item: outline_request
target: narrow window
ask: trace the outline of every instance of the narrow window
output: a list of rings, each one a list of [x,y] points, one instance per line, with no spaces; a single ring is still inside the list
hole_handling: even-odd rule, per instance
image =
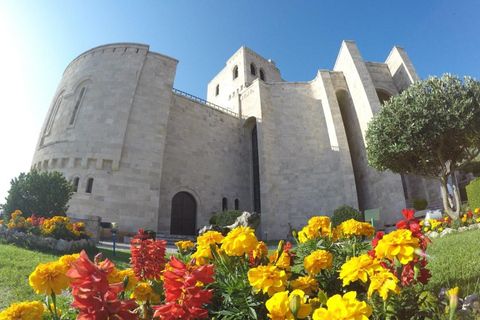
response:
[[[225,197],[223,197],[222,200],[222,211],[226,211],[228,208],[228,199]]]
[[[260,185],[259,162],[258,145],[257,128],[256,124],[252,131],[251,137],[252,139],[252,155],[253,177],[253,192],[254,212],[261,213]]]
[[[79,183],[79,177],[75,177],[73,181],[74,191],[75,192],[77,192]]]
[[[251,73],[254,77],[256,74],[256,68],[254,64],[252,62],[250,66],[251,72]]]
[[[237,199],[236,198],[234,202],[235,210],[239,210],[239,200]]]
[[[55,102],[54,108],[53,108],[51,113],[46,127],[44,132],[44,136],[45,136],[49,135],[51,130],[57,113],[62,101],[63,97],[63,92],[57,99]]]
[[[93,178],[89,178],[87,182],[86,193],[92,193],[94,179]]]
[[[219,94],[219,85],[217,85],[216,88],[216,94],[214,95],[218,96]]]
[[[76,101],[74,109],[70,120],[69,125],[73,125],[74,122],[77,114],[84,95],[85,93],[86,87],[83,87],[81,90],[77,100]]]
[[[238,76],[238,66],[235,66],[233,72],[233,80],[235,80]]]
[[[260,69],[259,71],[260,79],[263,81],[265,81],[265,75],[263,69]]]

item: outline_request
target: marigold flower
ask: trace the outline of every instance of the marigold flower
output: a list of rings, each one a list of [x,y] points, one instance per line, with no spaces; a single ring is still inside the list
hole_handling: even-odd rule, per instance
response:
[[[200,246],[204,246],[209,247],[210,244],[214,244],[218,243],[219,245],[224,238],[224,237],[220,232],[214,231],[208,231],[201,235],[202,236],[197,237],[197,244]]]
[[[132,269],[118,270],[115,267],[111,273],[107,275],[107,279],[110,285],[111,284],[122,283],[127,275],[129,277],[129,281],[126,288],[125,287],[125,291],[129,291],[136,286],[136,285],[138,281],[133,270]]]
[[[291,283],[293,289],[298,289],[303,291],[306,295],[310,296],[314,296],[316,292],[317,292],[319,288],[318,286],[317,279],[316,278],[309,275],[301,277],[300,277],[295,280],[292,280]]]
[[[358,257],[353,257],[342,265],[339,278],[343,280],[343,286],[346,286],[352,282],[359,280],[366,284],[369,275],[371,275],[376,271],[383,269],[381,266],[379,261],[374,260],[369,254],[364,254]]]
[[[259,241],[256,247],[252,252],[253,257],[254,259],[258,259],[260,258],[268,255],[268,248],[265,242],[261,241]]]
[[[259,293],[257,292],[263,291],[263,293],[268,293],[269,296],[273,296],[276,292],[280,292],[285,290],[287,283],[287,279],[288,277],[285,271],[278,268],[274,265],[270,265],[264,266],[259,266],[255,268],[251,268],[248,273],[249,284],[253,287],[254,292]]]
[[[210,246],[206,246],[200,245],[202,246],[197,246],[196,252],[192,253],[190,257],[193,259],[195,259],[196,265],[200,266],[208,264],[213,258],[213,257]]]
[[[44,305],[40,302],[36,301],[32,302],[27,301],[19,303],[14,303],[9,307],[0,313],[0,320],[43,320],[42,316],[45,310]]]
[[[413,237],[411,231],[407,229],[398,229],[384,236],[382,240],[380,240],[375,250],[377,259],[381,259],[386,258],[392,260],[396,257],[402,264],[406,264],[410,261],[416,257],[415,250],[420,250],[419,243],[419,238]]]
[[[308,256],[304,260],[303,264],[305,269],[310,275],[317,274],[322,270],[327,269],[331,269],[333,260],[333,256],[330,252],[323,250],[318,250],[313,252]]]
[[[148,282],[141,282],[139,283],[138,283],[131,295],[130,298],[133,298],[140,302],[145,302],[149,301],[155,304],[160,303],[161,299],[161,296],[155,292]]]
[[[189,240],[186,241],[181,241],[175,242],[175,247],[176,245],[179,250],[189,250],[196,245],[191,241]]]
[[[370,223],[366,222],[361,222],[351,219],[341,223],[336,229],[339,234],[346,238],[350,238],[353,236],[361,237],[364,236],[368,238],[372,238],[375,232],[374,227]]]
[[[370,276],[370,281],[371,281],[370,285],[368,289],[368,297],[370,298],[374,291],[377,291],[385,302],[388,297],[389,292],[397,294],[401,292],[400,288],[397,284],[399,280],[396,276],[384,268],[383,270],[374,274]]]
[[[316,309],[312,316],[312,320],[322,320],[326,319],[333,320],[348,320],[352,319],[359,320],[368,320],[368,318],[372,313],[372,308],[363,301],[362,303],[356,299],[356,291],[352,291],[346,293],[343,297],[337,294],[328,299],[326,304],[328,308],[322,308]]]
[[[60,257],[58,262],[63,266],[64,273],[68,273],[67,272],[70,268],[70,263],[74,263],[80,256],[79,254],[73,254],[69,255],[65,255],[61,257]]]
[[[68,277],[64,274],[64,267],[62,263],[56,262],[49,262],[44,264],[39,264],[34,271],[29,277],[29,283],[37,294],[44,294],[49,295],[53,292],[56,294],[60,294],[61,292],[69,287],[69,281]]]
[[[255,249],[258,243],[258,239],[254,234],[254,230],[248,227],[240,226],[230,231],[227,235],[222,241],[221,249],[223,249],[227,255],[234,256],[241,256]]]
[[[297,314],[297,319],[303,319],[309,316],[311,311],[311,305],[306,303],[306,299],[305,294],[302,290],[293,290],[290,294],[286,291],[276,293],[266,302],[266,306],[269,312],[268,317],[274,320],[285,320],[283,319],[293,320],[294,318],[290,307],[290,303],[294,296],[300,297],[300,307]]]

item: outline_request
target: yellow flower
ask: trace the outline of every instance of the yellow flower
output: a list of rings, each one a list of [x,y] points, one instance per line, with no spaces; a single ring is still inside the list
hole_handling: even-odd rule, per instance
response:
[[[188,250],[192,248],[195,244],[192,241],[188,240],[186,241],[179,241],[174,244],[180,249],[183,250]]]
[[[45,311],[44,307],[42,303],[37,301],[31,302],[26,301],[26,302],[17,303],[13,303],[11,306],[0,313],[0,320],[43,320],[42,315]]]
[[[259,259],[263,257],[268,255],[268,248],[265,242],[261,241],[259,241],[256,247],[252,252],[254,260],[255,259]]]
[[[196,265],[201,266],[206,264],[210,262],[209,258],[210,259],[214,259],[209,245],[203,246],[205,245],[200,245],[198,246],[197,247],[196,252],[192,254],[191,255],[190,257],[196,261]]]
[[[316,309],[312,317],[313,320],[322,320],[326,319],[333,320],[368,320],[368,318],[372,313],[372,308],[363,301],[362,303],[356,299],[356,291],[352,291],[346,293],[343,297],[337,294],[328,299],[327,304],[327,309],[323,308]]]
[[[313,252],[308,256],[304,260],[304,267],[306,271],[310,274],[318,274],[321,270],[326,269],[330,269],[332,266],[333,256],[330,252],[323,250],[318,250]]]
[[[255,249],[258,243],[258,240],[254,234],[254,230],[248,227],[239,226],[228,233],[226,237],[222,240],[222,244],[221,248],[224,250],[227,255],[232,256],[240,256],[251,251]]]
[[[474,212],[478,214],[479,212],[480,214],[480,208],[475,208]]]
[[[444,228],[440,227],[438,229],[439,232],[443,231],[443,229]]]
[[[266,301],[266,307],[269,312],[268,317],[274,320],[283,320],[287,319],[287,313],[291,313],[289,311],[288,291],[284,291],[282,292],[278,292],[273,295],[270,299]]]
[[[329,217],[325,216],[317,216],[313,217],[309,220],[308,225],[318,230],[319,229],[330,229],[330,221]]]
[[[124,289],[127,291],[131,290],[136,285],[138,281],[132,269],[120,270],[119,271],[116,267],[112,272],[107,275],[107,279],[109,283],[109,284],[113,284],[123,282],[126,276],[130,277],[129,278],[129,281],[126,288]]]
[[[379,259],[387,258],[393,260],[395,256],[404,265],[415,258],[415,250],[419,250],[419,239],[412,236],[412,234],[409,230],[405,229],[400,229],[392,232],[384,236],[378,243],[377,247],[375,248],[376,256]]]
[[[155,292],[153,290],[149,283],[145,282],[142,282],[138,283],[130,297],[131,299],[135,298],[138,302],[145,302],[150,301],[154,303],[158,303],[161,301],[161,297]]]
[[[287,275],[285,271],[280,269],[275,266],[270,264],[266,266],[260,266],[253,268],[249,270],[248,275],[249,282],[253,289],[257,293],[263,290],[263,293],[268,293],[269,296],[271,296],[277,292],[280,292],[285,290],[287,282]]]
[[[379,261],[375,260],[368,254],[364,254],[358,257],[353,257],[342,265],[339,278],[343,280],[343,286],[346,286],[352,282],[360,280],[364,283],[366,283],[368,279],[368,275],[372,275],[374,271],[382,269]]]
[[[424,220],[421,220],[419,223],[420,226],[423,226],[424,224]]]
[[[316,278],[309,275],[301,277],[300,277],[295,280],[292,280],[291,283],[293,289],[298,289],[303,291],[306,295],[310,296],[314,296],[315,292],[317,292],[319,288],[318,287],[317,279]]]
[[[63,272],[66,273],[70,268],[70,262],[74,263],[80,255],[78,254],[73,254],[69,255],[65,255],[61,257],[60,258],[58,262],[62,265],[63,269]]]
[[[309,240],[314,238],[319,237],[319,233],[318,229],[315,229],[310,226],[305,226],[298,234],[299,243],[303,243]]]
[[[290,257],[284,250],[282,253],[280,256],[280,257],[276,263],[275,264],[276,259],[277,261],[278,251],[276,251],[269,256],[269,259],[270,263],[273,263],[280,268],[287,270],[287,271],[291,269],[290,262]]]
[[[371,282],[368,291],[368,297],[370,298],[374,291],[377,291],[385,302],[388,297],[389,292],[396,293],[394,294],[399,294],[401,290],[397,284],[399,280],[396,276],[387,270],[384,269],[383,271],[375,273],[375,274],[369,277]]]
[[[426,226],[423,230],[425,231],[423,232],[426,232],[430,229],[427,227]]]
[[[208,231],[203,234],[197,238],[197,242],[199,246],[207,246],[207,247],[211,244],[220,243],[224,239],[223,235],[219,232],[215,231]]]
[[[306,318],[310,315],[311,311],[311,305],[306,303],[306,299],[305,294],[302,290],[294,290],[289,295],[287,291],[280,292],[276,293],[266,302],[266,306],[269,312],[268,317],[274,320],[293,320],[294,317],[290,309],[290,302],[295,295],[300,297],[300,307],[297,314],[297,319],[302,319]]]
[[[63,271],[64,271],[64,265],[58,262],[50,262],[38,265],[34,271],[29,277],[29,283],[37,294],[43,294],[50,295],[52,291],[56,294],[60,294],[61,292],[69,287],[69,280]]]
[[[374,227],[370,223],[366,222],[361,222],[351,219],[341,223],[336,229],[339,234],[343,235],[343,237],[348,238],[355,236],[359,237],[364,236],[368,238],[372,238],[375,232]]]

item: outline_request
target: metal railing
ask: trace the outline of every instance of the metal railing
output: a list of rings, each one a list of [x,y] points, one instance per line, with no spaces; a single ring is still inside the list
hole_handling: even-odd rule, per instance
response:
[[[185,97],[189,99],[206,105],[210,107],[218,110],[233,116],[238,117],[238,113],[235,112],[229,109],[221,107],[208,101],[192,95],[183,91],[173,88],[173,92],[177,94]]]

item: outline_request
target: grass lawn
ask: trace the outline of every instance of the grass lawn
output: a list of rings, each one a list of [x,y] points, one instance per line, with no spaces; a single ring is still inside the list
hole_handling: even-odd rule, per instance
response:
[[[476,229],[459,233],[453,233],[440,238],[432,239],[433,243],[428,246],[427,253],[430,257],[427,267],[433,276],[426,288],[437,294],[442,287],[448,288],[459,287],[459,296],[465,296],[474,293],[480,293],[480,230]]]
[[[38,264],[57,260],[63,254],[55,254],[36,251],[19,248],[13,245],[0,244],[0,293],[0,311],[6,308],[14,302],[44,300],[44,296],[37,295],[29,284],[28,278]],[[129,267],[130,252],[116,251],[116,256],[113,258],[113,250],[101,249],[103,257],[113,261],[118,268],[125,268]],[[64,306],[70,302],[66,297],[59,297],[60,307]],[[92,259],[96,252],[91,250],[88,256]]]
[[[430,290],[436,295],[442,287],[452,288],[456,286],[460,287],[460,297],[480,292],[480,229],[458,233],[454,233],[441,238],[434,239],[434,243],[429,245],[427,253],[430,257],[428,266],[433,276],[425,289]],[[0,310],[4,309],[14,302],[39,300],[43,300],[44,296],[36,295],[28,282],[28,277],[38,264],[57,260],[61,255],[19,248],[12,245],[0,244],[0,293]],[[116,251],[115,258],[111,249],[101,249],[104,258],[108,258],[115,263],[116,267],[120,269],[129,267],[130,252]],[[60,308],[65,308],[70,301],[68,297],[59,297]],[[89,252],[89,256],[92,260],[96,252]]]

